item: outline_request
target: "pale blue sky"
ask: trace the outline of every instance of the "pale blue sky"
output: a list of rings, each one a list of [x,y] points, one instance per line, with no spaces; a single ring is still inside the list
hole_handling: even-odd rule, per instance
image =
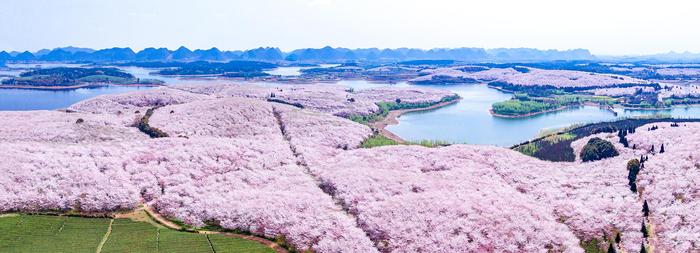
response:
[[[680,51],[700,52],[700,20],[696,13],[700,8],[698,1],[602,0],[573,1],[567,0],[483,0],[479,1],[437,0],[424,1],[404,0],[211,0],[187,1],[165,0],[2,0],[0,11],[0,50],[34,50],[68,45],[97,48],[130,46],[135,49],[164,46],[173,49],[181,45],[193,48],[247,49],[262,46],[275,46],[286,50],[329,45],[353,48],[376,47],[382,48],[409,47],[423,48],[446,47],[533,47],[543,49],[586,48],[597,54],[644,54]]]

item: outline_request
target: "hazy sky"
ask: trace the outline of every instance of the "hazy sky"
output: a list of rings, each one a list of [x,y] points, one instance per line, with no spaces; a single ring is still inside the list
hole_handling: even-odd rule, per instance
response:
[[[561,0],[482,0],[473,1],[443,0],[418,1],[408,0],[212,0],[185,1],[165,0],[4,0],[0,2],[0,50],[35,50],[69,45],[98,48],[130,46],[135,49],[164,46],[173,49],[181,45],[193,48],[247,49],[262,46],[274,46],[286,50],[327,45],[354,48],[377,47],[382,48],[409,47],[424,48],[447,47],[531,47],[543,49],[587,48],[595,54],[647,54],[674,51],[700,52],[700,5],[699,1],[657,0],[587,0],[583,1]]]

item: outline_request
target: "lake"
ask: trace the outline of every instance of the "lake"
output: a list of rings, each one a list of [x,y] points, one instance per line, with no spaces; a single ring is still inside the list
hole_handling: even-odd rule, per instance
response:
[[[97,95],[121,93],[140,90],[150,89],[150,87],[134,87],[112,86],[107,87],[93,88],[84,88],[72,90],[61,90],[57,91],[49,90],[6,89],[0,89],[0,111],[13,111],[36,110],[47,110],[62,109],[80,101],[97,96]]]
[[[668,115],[685,118],[694,117],[700,117],[700,107],[676,108],[665,110],[637,110],[615,109],[618,113],[617,117],[608,111],[597,107],[589,106],[574,108],[522,118],[500,118],[491,116],[489,112],[490,107],[493,103],[510,99],[511,95],[489,87],[484,84],[465,84],[461,85],[423,85],[429,87],[450,90],[460,95],[463,99],[455,104],[433,110],[407,113],[398,118],[399,124],[388,126],[388,130],[407,140],[418,141],[427,139],[447,141],[453,143],[486,144],[502,146],[510,146],[531,139],[544,130],[560,128],[579,123],[587,123],[613,120],[624,117],[659,115]]]
[[[570,126],[574,124],[610,121],[624,117],[631,117],[661,115],[668,115],[681,118],[700,117],[700,107],[676,108],[665,110],[638,110],[614,109],[619,113],[617,117],[607,110],[592,106],[586,106],[532,116],[525,118],[502,118],[494,117],[488,112],[493,103],[510,99],[512,95],[489,87],[485,84],[427,85],[412,85],[406,82],[399,82],[394,84],[369,82],[364,80],[343,80],[335,84],[351,87],[356,90],[386,87],[420,87],[446,89],[459,94],[463,99],[455,104],[433,110],[413,112],[402,115],[398,120],[400,124],[387,126],[388,130],[409,141],[432,140],[439,140],[454,143],[485,144],[503,146],[511,146],[533,138],[542,131]]]
[[[488,87],[484,84],[461,84],[457,85],[424,85],[418,86],[450,90],[460,95],[463,99],[455,104],[434,110],[409,113],[401,116],[398,120],[400,124],[388,126],[387,129],[407,140],[417,141],[426,139],[447,141],[453,143],[486,144],[504,146],[509,146],[532,138],[543,130],[565,127],[573,124],[613,120],[617,118],[608,111],[593,107],[574,108],[530,117],[513,119],[492,117],[488,111],[493,103],[510,99],[511,95]],[[150,89],[150,87],[135,87],[109,86],[107,87],[59,91],[12,89],[0,89],[0,110],[52,110],[65,108],[77,102],[103,94],[111,94]],[[230,81],[204,78],[192,79],[182,79],[175,77],[160,76],[151,74],[155,70],[136,67],[118,67],[138,77],[164,80],[167,85],[176,85],[217,82],[230,83]],[[659,111],[651,110],[629,110],[617,109],[619,117],[642,116],[657,114],[670,115],[677,117],[700,117],[700,106]],[[359,89],[386,87],[413,87],[404,81],[394,84],[369,82],[362,80],[343,80],[337,84]],[[283,75],[297,75],[302,67],[283,67],[271,71]],[[0,73],[7,75],[17,75],[20,71],[13,69]],[[15,67],[37,67],[36,65],[14,66]],[[285,85],[279,84],[267,83],[263,85]],[[325,65],[321,67],[328,67],[334,65]],[[39,67],[50,67],[43,65]]]
[[[123,93],[141,90],[152,89],[153,87],[106,86],[97,88],[85,88],[69,90],[41,90],[19,89],[0,89],[0,111],[48,110],[64,109],[73,104],[99,95]],[[159,79],[164,81],[169,85],[177,85],[208,82],[214,81],[206,78],[190,79],[182,79],[175,77],[170,77],[150,74],[156,69],[149,69],[137,67],[117,67],[141,79]],[[7,64],[12,69],[0,71],[0,75],[16,76],[28,68],[77,67],[82,66],[77,64]]]
[[[325,68],[338,66],[341,64],[321,64],[317,66],[300,67],[294,66],[279,67],[269,70],[268,70],[262,72],[272,75],[289,76],[299,76],[303,73],[300,71],[304,69],[319,68]]]

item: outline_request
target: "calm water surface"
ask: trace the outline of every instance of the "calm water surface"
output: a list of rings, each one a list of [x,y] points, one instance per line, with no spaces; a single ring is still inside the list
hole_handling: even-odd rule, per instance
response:
[[[40,90],[18,89],[0,89],[0,111],[48,110],[63,109],[77,102],[103,94],[112,94],[151,89],[151,87],[136,87],[108,86],[97,88],[85,88],[70,90]],[[71,67],[81,67],[86,65],[80,64],[58,63],[40,63],[38,64],[7,64],[8,69],[0,70],[0,75],[9,76],[17,76],[21,73],[31,69],[40,68]],[[131,69],[135,75],[148,72],[144,69]],[[153,77],[144,77],[148,74],[144,74],[139,78],[155,78]]]
[[[461,85],[430,85],[420,86],[449,90],[458,93],[463,99],[455,104],[434,110],[410,113],[401,116],[397,125],[388,126],[387,129],[406,139],[415,141],[427,139],[448,141],[454,143],[486,144],[508,146],[530,139],[543,130],[564,127],[572,124],[614,120],[615,116],[610,112],[594,107],[581,107],[524,118],[510,119],[492,117],[488,111],[492,103],[510,99],[511,95],[488,87],[483,84],[465,84]],[[132,87],[110,86],[108,87],[59,91],[12,89],[0,89],[0,110],[48,110],[61,109],[83,100],[104,94],[111,94],[150,89],[149,87]],[[175,85],[220,82],[230,82],[225,80],[205,79],[183,79],[172,77],[152,75],[155,70],[136,67],[119,67],[139,78],[159,79],[165,81],[167,85]],[[700,117],[700,107],[676,108],[669,110],[618,110],[619,117],[651,115],[656,114],[670,115],[676,117]],[[369,82],[361,80],[345,80],[336,83],[356,89],[364,89],[384,87],[408,87],[413,86],[403,81],[395,84]],[[302,67],[285,67],[272,70],[281,75],[296,75]],[[0,73],[7,75],[18,75],[19,71],[13,69]],[[36,65],[26,66],[13,66],[14,67],[36,67]],[[262,85],[285,85],[268,83]],[[323,65],[329,67],[334,65]]]
[[[464,98],[458,103],[434,110],[408,113],[399,118],[399,124],[388,126],[388,130],[407,140],[417,141],[426,139],[447,141],[453,143],[487,144],[503,146],[510,146],[532,138],[542,131],[569,126],[573,124],[615,120],[616,118],[611,112],[595,107],[588,106],[570,109],[523,118],[500,118],[491,116],[488,110],[493,103],[510,99],[511,95],[488,87],[484,84],[466,84],[462,85],[432,85],[428,87],[452,90]],[[700,117],[700,107],[690,107],[688,108],[676,108],[668,110],[633,110],[615,109],[618,113],[617,118],[624,117],[656,115],[669,115],[675,117]]]
[[[70,90],[58,90],[56,91],[48,90],[8,89],[0,89],[0,111],[46,110],[64,109],[73,104],[86,99],[105,94],[113,94],[150,89],[154,87],[135,87],[113,86],[108,86],[97,88],[86,88]],[[134,75],[135,77],[143,79],[159,79],[164,81],[169,85],[176,85],[209,82],[206,78],[194,80],[155,75],[150,73],[158,70],[135,67],[118,67]],[[28,68],[67,67],[77,67],[82,65],[72,64],[7,64],[12,69],[1,71],[0,75],[12,75],[16,76]]]
[[[42,90],[12,89],[0,89],[0,111],[13,111],[36,110],[49,110],[62,109],[80,101],[97,96],[97,95],[121,93],[140,90],[150,89],[150,87],[132,87],[110,86],[108,87],[79,89],[58,91]]]
[[[325,68],[337,66],[340,64],[321,64],[317,66],[305,67],[280,67],[269,70],[263,72],[271,75],[290,76],[299,76],[303,73],[300,71],[304,69],[319,68]]]

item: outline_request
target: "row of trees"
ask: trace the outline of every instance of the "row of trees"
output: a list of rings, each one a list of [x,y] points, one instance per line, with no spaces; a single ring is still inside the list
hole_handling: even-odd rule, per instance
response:
[[[629,185],[632,192],[637,193],[637,188],[636,181],[638,174],[644,167],[644,163],[649,159],[648,156],[641,155],[640,159],[633,159],[628,161],[627,165]],[[642,235],[645,240],[649,238],[650,233],[647,227],[646,222],[650,214],[649,206],[647,200],[644,200],[642,208],[642,212],[644,217],[641,227],[640,231]],[[618,252],[611,242],[608,248],[608,253],[613,253]],[[618,136],[626,141],[625,137],[628,132],[621,130],[618,132]],[[640,247],[640,253],[646,253],[647,251],[644,241],[642,244]],[[619,232],[615,237],[615,241],[618,245],[621,240]]]
[[[665,147],[663,143],[662,142],[660,149],[659,148],[659,153],[665,153]],[[650,152],[655,152],[655,146],[652,144]]]
[[[618,232],[615,237],[614,239],[615,245],[611,242],[609,245],[607,252],[610,253],[617,253],[617,249],[622,240],[621,239],[621,234],[622,233]],[[642,235],[645,240],[649,238],[650,234],[648,227],[647,229],[646,221],[642,221],[642,223],[640,231]],[[642,210],[645,220],[648,218],[650,210],[647,202],[645,199]],[[647,251],[643,241],[642,244],[640,248],[640,253],[646,253]]]
[[[643,166],[643,164],[637,159],[632,159],[627,163],[628,177],[628,184],[632,192],[635,193],[637,192],[637,187],[636,182],[637,176]]]
[[[634,128],[629,128],[631,129],[620,129],[618,132],[619,142],[625,147],[629,147],[629,143],[626,137],[628,133],[633,133],[635,132]],[[663,143],[662,142],[660,149],[659,148],[659,153],[664,153],[665,151],[665,147]],[[659,126],[653,126],[650,128],[648,128],[648,131],[653,131],[659,128],[657,127]],[[650,151],[651,152],[655,152],[655,147],[656,146],[652,145]],[[636,149],[636,144],[632,145],[632,149]],[[671,125],[673,128],[674,126],[673,124],[677,124],[675,125],[677,128],[678,124],[674,123]]]
[[[623,144],[624,147],[629,147],[629,144],[627,138],[626,139],[627,134],[636,132],[636,130],[633,126],[632,128],[622,129],[618,130],[618,136],[620,140],[620,143]],[[632,149],[636,149],[636,145],[632,147],[634,148]]]

